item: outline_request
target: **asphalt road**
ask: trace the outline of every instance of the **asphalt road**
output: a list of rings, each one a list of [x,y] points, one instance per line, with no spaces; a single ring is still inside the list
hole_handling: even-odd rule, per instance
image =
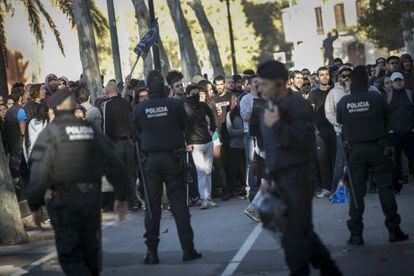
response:
[[[242,212],[248,202],[234,198],[228,202],[218,202],[220,206],[209,210],[191,209],[196,248],[203,254],[203,258],[192,262],[181,262],[181,252],[173,216],[167,211],[163,213],[159,251],[160,264],[155,266],[146,266],[141,263],[146,250],[143,237],[144,229],[144,212],[131,213],[126,221],[116,222],[113,216],[106,217],[103,233],[103,275],[181,275],[289,275],[284,262],[283,252],[277,239],[245,216]],[[389,244],[387,231],[384,225],[384,220],[377,195],[368,195],[366,199],[364,244],[361,248],[345,245],[349,235],[346,226],[348,204],[333,205],[324,199],[314,199],[314,223],[316,231],[328,247],[344,274],[353,276],[362,275],[390,275],[409,276],[414,275],[414,185],[405,186],[401,195],[397,196],[402,222],[402,229],[411,234],[413,240],[396,244]],[[0,275],[62,275],[57,259],[53,253],[54,245],[48,229],[43,240],[27,245],[8,247],[0,247]],[[314,270],[311,275],[319,275]]]

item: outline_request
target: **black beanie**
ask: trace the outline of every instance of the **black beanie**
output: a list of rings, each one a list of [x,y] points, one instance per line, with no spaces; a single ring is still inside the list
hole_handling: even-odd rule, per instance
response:
[[[148,89],[150,94],[158,94],[163,95],[164,93],[164,78],[160,72],[156,70],[151,70],[153,71],[150,71],[147,77],[147,81],[146,81]]]
[[[287,81],[288,79],[288,71],[283,63],[274,60],[270,60],[263,63],[259,65],[257,72],[257,73],[260,78],[273,80],[280,79]]]
[[[367,91],[369,87],[369,82],[368,73],[366,67],[362,65],[360,65],[355,67],[351,74],[351,93],[362,90]]]

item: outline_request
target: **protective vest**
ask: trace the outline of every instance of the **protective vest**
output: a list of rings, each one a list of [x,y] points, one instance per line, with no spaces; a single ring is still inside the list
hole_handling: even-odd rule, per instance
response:
[[[54,132],[57,137],[56,150],[56,159],[53,168],[53,182],[57,183],[57,185],[67,183],[95,182],[99,183],[103,174],[101,163],[101,155],[99,151],[95,137],[95,130],[91,124],[85,121],[80,121],[75,119],[65,120],[58,123],[60,124],[54,124]]]
[[[383,99],[379,96],[369,92],[358,96],[350,95],[343,99],[340,112],[343,112],[343,133],[345,141],[354,142],[374,141],[383,138],[386,134],[385,109]]]

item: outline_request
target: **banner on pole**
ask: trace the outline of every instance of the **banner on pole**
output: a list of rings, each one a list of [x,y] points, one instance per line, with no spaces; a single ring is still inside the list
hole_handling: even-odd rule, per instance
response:
[[[143,57],[141,58],[145,59],[150,49],[157,41],[159,30],[158,22],[156,18],[154,22],[148,31],[141,39],[135,48],[134,51],[137,55]]]

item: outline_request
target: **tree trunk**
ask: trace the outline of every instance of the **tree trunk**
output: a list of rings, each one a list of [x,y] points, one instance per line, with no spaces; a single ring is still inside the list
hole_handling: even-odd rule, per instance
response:
[[[131,0],[135,8],[135,16],[137,20],[139,33],[140,37],[144,36],[148,30],[149,22],[149,12],[145,3],[145,0]],[[164,75],[170,71],[170,65],[169,60],[162,42],[160,39],[159,44],[159,48],[161,60],[161,70]],[[150,51],[144,61],[144,72],[145,78],[153,68],[153,61],[152,56]]]
[[[0,135],[0,207],[0,243],[6,245],[11,245],[24,243],[28,243],[28,236],[25,230],[16,196],[13,182],[8,165]]]
[[[201,0],[189,0],[188,3],[195,12],[196,16],[203,31],[209,53],[210,60],[212,68],[213,68],[214,76],[220,75],[224,75],[224,71],[219,51],[217,43],[214,32],[214,30],[209,21],[202,5]]]
[[[7,72],[6,68],[7,64],[6,57],[6,49],[4,49],[4,43],[2,42],[0,42],[0,95],[1,97],[2,95],[4,100],[8,95],[8,87]]]
[[[201,75],[201,71],[192,38],[190,29],[187,24],[181,7],[180,0],[167,0],[170,11],[178,37],[180,49],[181,58],[181,62],[183,70],[183,73],[185,77],[185,81],[190,81],[194,75]]]
[[[78,0],[73,0],[73,12],[77,29],[80,53],[83,70],[83,76],[91,95],[93,101],[102,95],[102,82],[98,60],[95,40],[91,16],[88,1]]]

